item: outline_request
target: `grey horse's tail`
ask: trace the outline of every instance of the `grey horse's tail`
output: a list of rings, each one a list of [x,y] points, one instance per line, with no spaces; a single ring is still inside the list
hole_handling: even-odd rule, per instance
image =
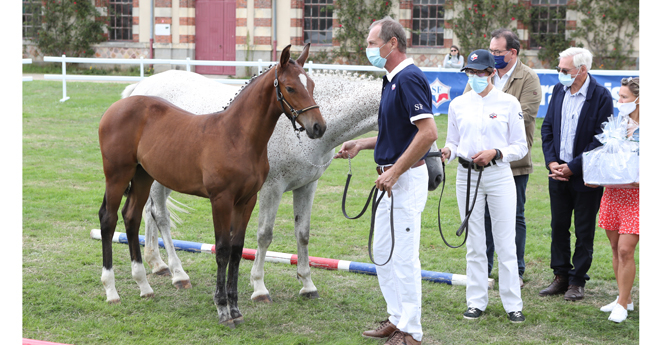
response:
[[[181,224],[184,222],[181,218],[178,213],[184,213],[188,214],[191,213],[187,210],[194,210],[194,209],[184,204],[169,196],[166,202],[166,206],[170,214],[170,223],[172,228],[176,228],[177,224]]]
[[[137,85],[137,82],[136,84],[132,84],[127,86],[121,94],[121,99],[129,97]]]

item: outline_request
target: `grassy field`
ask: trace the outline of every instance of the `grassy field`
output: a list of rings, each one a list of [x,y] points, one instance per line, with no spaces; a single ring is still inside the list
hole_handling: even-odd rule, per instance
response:
[[[215,260],[211,255],[180,252],[179,256],[192,281],[193,289],[177,292],[168,277],[147,275],[156,297],[141,300],[137,286],[131,277],[128,247],[122,244],[114,244],[114,265],[121,305],[107,305],[101,281],[101,243],[89,238],[90,229],[99,228],[98,212],[105,189],[97,133],[99,119],[107,107],[118,99],[126,84],[67,83],[67,92],[71,99],[61,104],[61,82],[35,81],[23,84],[23,128],[22,337],[72,344],[383,344],[379,341],[363,339],[360,334],[387,316],[376,277],[344,272],[313,269],[312,276],[321,297],[315,301],[298,297],[301,285],[296,279],[296,266],[266,263],[266,284],[275,302],[271,305],[256,304],[250,300],[252,289],[248,278],[253,261],[243,261],[240,268],[239,305],[247,322],[233,330],[218,325],[212,296],[215,286]],[[636,308],[622,324],[611,323],[599,307],[612,301],[617,294],[608,241],[602,229],[597,229],[594,257],[584,301],[566,303],[561,296],[539,298],[537,292],[551,282],[550,255],[550,213],[547,192],[547,179],[540,148],[540,134],[537,129],[533,154],[535,169],[529,180],[526,205],[527,233],[525,286],[522,291],[526,323],[510,324],[502,307],[497,288],[489,292],[490,304],[483,317],[477,321],[465,321],[461,315],[466,308],[464,287],[422,282],[424,344],[635,344],[639,343],[639,306],[638,279],[632,291]],[[348,161],[334,161],[319,181],[314,203],[309,251],[312,256],[369,262],[366,245],[370,219],[346,220],[341,213],[341,196],[348,168]],[[424,270],[465,274],[465,248],[451,249],[445,246],[437,230],[437,209],[440,190],[430,193],[423,217],[420,257]],[[183,216],[185,223],[172,233],[175,239],[213,243],[210,203],[205,199],[174,193],[176,199],[194,208],[193,213]],[[376,177],[371,154],[366,152],[354,158],[349,213],[356,214]],[[270,251],[296,253],[293,225],[292,194],[287,192],[281,202]],[[442,223],[447,232],[460,224],[454,186],[456,163],[447,167],[447,183],[442,206]],[[257,207],[247,230],[245,248],[256,248]],[[447,117],[439,115],[436,119],[439,131],[439,147],[444,144]],[[126,232],[120,219],[117,231]],[[497,280],[498,270],[494,269],[493,277]]]

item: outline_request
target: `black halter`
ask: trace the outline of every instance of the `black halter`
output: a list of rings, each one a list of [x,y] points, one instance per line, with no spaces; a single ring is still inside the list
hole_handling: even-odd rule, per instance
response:
[[[307,111],[315,108],[319,108],[319,105],[314,105],[304,108],[300,110],[295,110],[286,100],[281,92],[278,80],[277,66],[275,66],[275,76],[274,85],[276,89],[277,100],[280,102],[283,113],[287,114],[292,123],[294,131],[298,134],[298,133],[303,131],[304,129],[303,127],[297,128],[296,125],[296,120],[298,116]],[[289,117],[285,109],[284,104],[286,104],[291,114]]]

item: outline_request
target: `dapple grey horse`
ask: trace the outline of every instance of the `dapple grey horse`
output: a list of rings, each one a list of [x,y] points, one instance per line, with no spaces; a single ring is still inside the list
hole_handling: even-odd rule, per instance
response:
[[[316,85],[314,98],[323,112],[328,127],[322,139],[311,140],[303,136],[298,138],[285,118],[280,119],[268,144],[269,174],[259,194],[258,247],[251,273],[251,280],[254,290],[251,298],[256,301],[272,302],[264,281],[264,263],[267,250],[272,240],[272,234],[276,215],[283,193],[292,190],[298,255],[297,275],[303,286],[299,294],[305,297],[314,298],[318,297],[317,289],[312,281],[309,263],[308,247],[312,206],[318,180],[332,160],[335,147],[346,141],[373,130],[377,130],[377,114],[381,96],[382,80],[360,77],[354,74],[318,72],[310,74],[314,79]],[[149,77],[136,84],[127,86],[121,97],[137,95],[159,96],[192,113],[201,114],[222,110],[239,90],[234,86],[223,84],[195,73],[171,70]],[[173,246],[170,233],[171,217],[176,218],[175,213],[169,211],[167,206],[182,210],[169,201],[170,190],[154,181],[145,210],[146,235],[145,258],[155,274],[171,274],[173,283],[178,288],[191,288],[190,279],[183,269]],[[440,157],[426,159],[429,173],[429,190],[434,190],[443,179]],[[169,268],[160,257],[157,239],[159,230],[168,256]],[[431,150],[438,151],[435,143]]]

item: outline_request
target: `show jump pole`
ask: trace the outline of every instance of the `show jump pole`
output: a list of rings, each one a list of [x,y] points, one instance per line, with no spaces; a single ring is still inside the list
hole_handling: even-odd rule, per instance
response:
[[[341,260],[316,257],[309,256],[310,266],[330,270],[338,270],[371,275],[376,275],[376,267],[374,264]],[[463,275],[422,270],[422,280],[444,284],[466,286],[467,282],[467,277]],[[189,252],[215,254],[215,245],[193,242],[177,240],[173,240],[175,249]],[[270,251],[267,251],[265,261],[276,263],[285,263],[293,265],[297,265],[298,260],[297,255]],[[115,231],[112,242],[127,244],[128,242],[126,234]],[[244,248],[242,255],[243,259],[255,261],[256,250]],[[90,233],[91,239],[101,240],[101,233],[99,229],[93,229]],[[139,243],[144,246],[145,240],[144,236],[139,235]],[[494,280],[489,277],[489,289],[493,289]],[[164,244],[161,238],[158,238],[159,247],[164,248]]]

